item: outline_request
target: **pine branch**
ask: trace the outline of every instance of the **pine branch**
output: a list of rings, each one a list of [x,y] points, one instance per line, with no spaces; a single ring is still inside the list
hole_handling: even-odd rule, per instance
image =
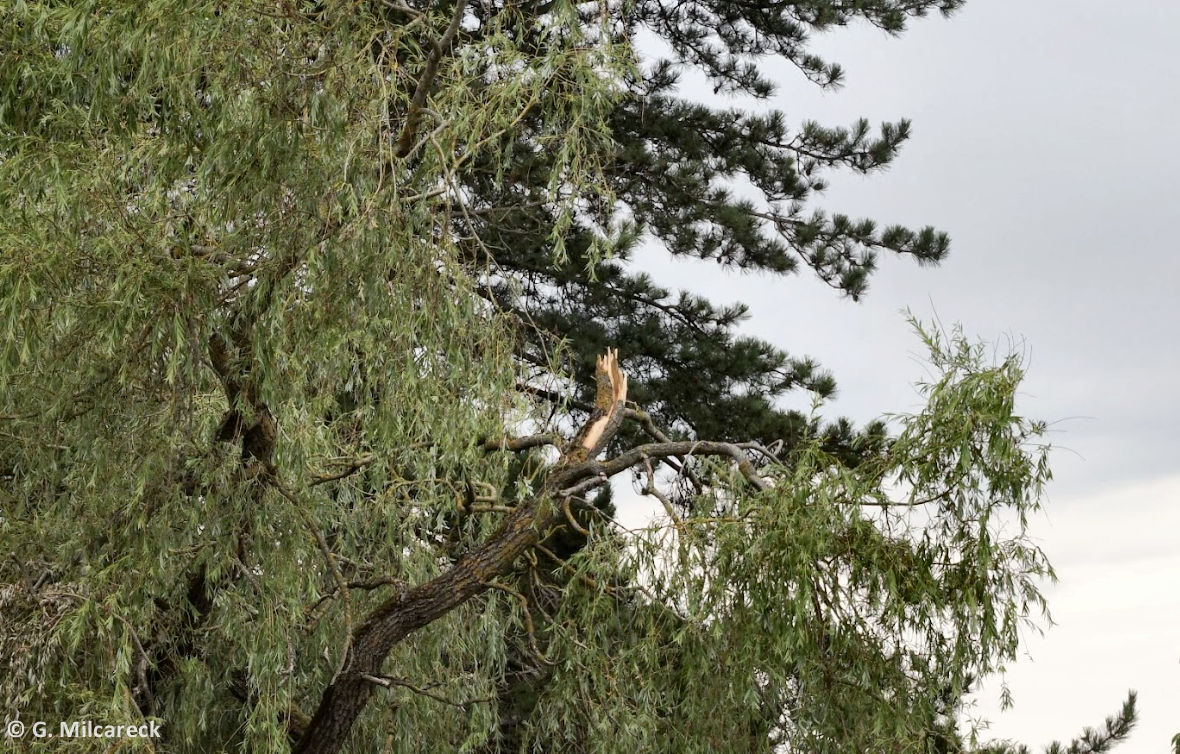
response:
[[[1105,754],[1128,738],[1138,721],[1137,703],[1137,693],[1132,689],[1117,713],[1106,718],[1101,729],[1087,727],[1081,735],[1066,745],[1055,741],[1045,747],[1045,754]],[[989,744],[975,750],[972,754],[1029,754],[1030,750],[1028,746],[1007,741],[1001,741]]]
[[[1086,728],[1081,735],[1066,746],[1058,742],[1054,742],[1045,748],[1046,754],[1104,754],[1128,738],[1137,722],[1137,712],[1136,708],[1137,694],[1134,690],[1130,691],[1119,712],[1106,718],[1102,729]]]

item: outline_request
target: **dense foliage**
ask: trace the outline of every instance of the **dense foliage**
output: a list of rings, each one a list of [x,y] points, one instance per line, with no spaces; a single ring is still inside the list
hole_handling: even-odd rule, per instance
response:
[[[734,333],[742,312],[667,294],[624,264],[638,237],[744,268],[785,274],[801,264],[856,297],[881,248],[936,262],[947,250],[944,236],[815,213],[805,207],[830,167],[869,172],[890,162],[908,127],[803,128],[789,136],[782,116],[714,110],[679,99],[673,85],[678,65],[702,69],[721,90],[767,94],[751,56],[781,54],[825,86],[840,73],[806,51],[806,33],[863,18],[895,33],[910,16],[959,2],[609,3],[187,2],[10,2],[0,12],[0,530],[9,551],[0,571],[0,701],[9,715],[41,720],[164,721],[163,740],[125,744],[162,751],[511,750],[579,751],[926,750],[969,682],[1013,657],[1021,624],[1043,608],[1037,583],[1052,572],[1023,530],[1049,474],[1038,426],[1015,412],[1019,359],[991,363],[958,333],[924,332],[934,369],[922,413],[896,419],[894,439],[778,409],[774,399],[800,384],[827,395],[833,384],[816,366]],[[627,533],[612,521],[608,480],[632,471],[666,516],[647,530]],[[641,27],[665,39],[672,61],[640,67],[630,42]],[[745,178],[761,199],[741,199],[728,186]],[[62,750],[104,747],[104,741],[73,739]]]

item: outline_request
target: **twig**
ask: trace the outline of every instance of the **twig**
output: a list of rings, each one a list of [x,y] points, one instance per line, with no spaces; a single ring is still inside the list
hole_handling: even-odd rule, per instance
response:
[[[308,488],[340,480],[350,476],[373,462],[374,458],[371,456],[366,456],[352,461],[347,465],[343,471],[333,474],[322,474],[315,477],[307,484]]]
[[[404,4],[391,2],[390,0],[382,0],[382,4],[393,10],[405,13],[415,18],[423,15],[423,13]]]
[[[114,613],[115,617],[123,624],[128,631],[136,647],[138,657],[136,661],[136,684],[132,692],[133,698],[137,698],[149,691],[150,685],[147,675],[147,671],[150,659],[141,642],[135,629],[127,619],[118,613]]]
[[[512,506],[508,506],[491,504],[475,504],[467,506],[464,510],[473,513],[504,513],[506,514],[515,512],[517,508]]]
[[[481,582],[487,587],[505,592],[515,597],[521,603],[526,632],[530,647],[539,661],[546,665],[554,665],[540,649],[537,642],[534,623],[532,618],[528,600],[522,593],[504,584],[493,581]]]
[[[392,577],[383,577],[370,581],[351,581],[347,583],[348,590],[358,589],[367,591],[371,591],[379,588],[383,586],[394,586],[400,588],[405,588],[405,581]],[[320,605],[329,600],[334,599],[339,592],[338,588],[331,592],[320,597],[316,602],[305,610],[309,613],[314,612]]]
[[[570,496],[566,496],[562,498],[562,509],[568,521],[574,529],[584,536],[589,537],[590,535],[590,531],[581,526],[574,517],[570,507]]]
[[[670,438],[656,426],[650,415],[645,412],[634,409],[625,409],[623,414],[624,418],[637,422],[648,435],[659,442],[671,442]],[[700,495],[704,490],[704,484],[691,469],[684,458],[677,458],[679,465],[665,459],[665,463],[672,467],[679,473],[686,477]]]
[[[404,679],[388,676],[381,676],[369,674],[361,674],[361,677],[365,680],[385,688],[400,687],[405,688],[413,692],[442,703],[462,709],[475,704],[494,702],[495,697],[478,698],[462,701],[455,701],[431,692]]]

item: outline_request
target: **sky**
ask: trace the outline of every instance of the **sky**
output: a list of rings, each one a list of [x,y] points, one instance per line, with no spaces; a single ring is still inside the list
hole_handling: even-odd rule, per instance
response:
[[[830,125],[912,118],[914,135],[890,171],[865,178],[837,173],[817,206],[886,223],[933,225],[952,234],[951,256],[939,268],[920,268],[906,259],[882,257],[867,297],[855,304],[805,274],[786,280],[754,275],[718,276],[714,263],[672,263],[650,252],[640,262],[663,284],[704,293],[717,302],[745,302],[752,313],[744,328],[798,356],[813,356],[836,376],[841,391],[829,410],[861,421],[920,406],[912,384],[926,376],[918,343],[901,312],[908,307],[920,319],[962,324],[967,333],[998,344],[1014,342],[1029,359],[1021,410],[1052,423],[1054,481],[1033,532],[1057,569],[1059,583],[1047,590],[1055,626],[1029,640],[1005,678],[1016,706],[1001,712],[996,681],[981,693],[976,712],[992,720],[988,736],[1017,739],[1038,751],[1052,740],[1066,740],[1115,711],[1131,687],[1139,691],[1140,724],[1120,754],[1163,754],[1180,728],[1180,298],[1180,137],[1180,3],[1145,0],[974,0],[953,17],[920,19],[899,39],[867,27],[838,30],[815,40],[815,48],[846,67],[846,85],[837,92],[820,92],[786,65],[766,65],[781,85],[771,103],[796,123],[811,119]]]

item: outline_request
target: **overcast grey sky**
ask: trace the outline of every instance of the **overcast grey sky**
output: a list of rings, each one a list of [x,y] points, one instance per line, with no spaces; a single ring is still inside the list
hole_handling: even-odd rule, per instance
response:
[[[1029,655],[1007,675],[1016,708],[999,714],[995,683],[981,697],[979,709],[993,720],[992,735],[1016,738],[1034,747],[1076,734],[1114,711],[1129,687],[1140,691],[1141,723],[1121,754],[1165,753],[1180,727],[1180,353],[1180,212],[1180,2],[1141,0],[975,0],[949,20],[927,18],[897,40],[869,28],[841,30],[817,40],[817,49],[846,65],[846,86],[837,93],[818,92],[786,65],[769,67],[783,85],[772,104],[794,119],[837,125],[865,116],[873,122],[912,117],[915,134],[890,172],[865,178],[834,176],[823,207],[888,223],[933,224],[952,233],[952,255],[940,268],[921,269],[905,260],[885,257],[864,302],[853,304],[806,275],[785,281],[756,276],[718,276],[715,265],[667,263],[648,255],[642,263],[669,284],[706,293],[716,301],[744,301],[752,310],[748,329],[799,355],[814,356],[835,373],[841,391],[831,410],[861,420],[918,406],[911,384],[924,376],[917,343],[899,311],[908,306],[923,320],[935,315],[989,341],[1021,337],[1030,356],[1024,411],[1058,424],[1047,514],[1034,526],[1061,579],[1048,595],[1057,626],[1026,644]]]

